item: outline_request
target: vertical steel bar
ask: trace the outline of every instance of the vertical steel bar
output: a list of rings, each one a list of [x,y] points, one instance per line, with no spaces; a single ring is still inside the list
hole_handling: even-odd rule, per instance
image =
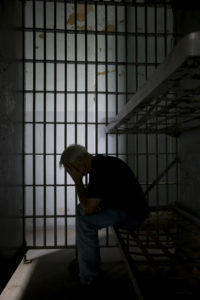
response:
[[[105,83],[106,101],[106,126],[108,123],[108,6],[106,2],[105,5],[105,77],[106,75],[105,81],[106,79]],[[105,137],[106,139],[106,155],[108,155],[108,135],[107,132]],[[106,228],[106,229],[106,246],[108,246],[109,242],[108,233],[109,235],[108,228]]]
[[[77,91],[78,93],[77,78],[78,75],[77,70],[77,21],[78,23],[77,16],[77,10],[79,6],[77,6],[77,2],[78,1],[74,0],[74,17],[75,33],[74,31],[75,37],[75,143],[77,143]],[[77,192],[75,195],[75,213],[77,216],[77,207],[78,201]],[[75,225],[76,227],[76,224]]]
[[[99,153],[98,152],[98,116],[98,23],[97,6],[97,2],[95,2],[95,98],[94,96],[95,102],[95,137],[96,141],[95,146],[95,154]]]
[[[136,77],[135,75],[136,81],[136,92],[138,89],[138,28],[137,30],[138,24],[138,19],[137,8],[137,4],[135,4],[135,67]],[[138,149],[138,145],[139,139],[138,134],[136,134],[135,139],[136,145],[135,149],[136,153],[135,157],[136,159],[135,163],[136,167],[136,174],[138,178],[139,172],[139,165],[138,161],[139,161]],[[138,120],[138,115],[136,115],[136,123]]]
[[[22,185],[23,191],[22,189],[23,205],[22,209],[23,223],[23,243],[25,247],[26,239],[26,218],[25,209],[26,205],[25,198],[25,4],[23,0],[22,5],[22,31],[23,29],[22,36],[22,52],[23,61],[22,66],[23,86],[22,88],[23,92],[22,97],[23,105],[22,124],[23,128],[22,143]]]
[[[164,7],[164,55],[166,58],[167,54],[167,5],[165,1],[163,5]],[[168,142],[169,138],[166,134],[165,137],[165,159],[166,167],[167,167],[169,163],[168,150]],[[165,186],[166,194],[166,203],[168,206],[169,202],[169,180],[168,171],[166,174],[166,188]],[[166,129],[168,125],[167,114],[166,115],[165,123]],[[167,108],[167,98],[165,101],[165,105]]]
[[[118,7],[116,3],[115,4],[115,26],[116,30],[115,41],[115,55],[116,71],[115,75],[116,86],[115,84],[116,90],[116,100],[115,98],[116,104],[115,108],[116,110],[116,115],[118,112],[118,103],[119,99],[118,90],[119,89],[118,84]],[[116,155],[118,158],[119,152],[118,154],[119,150],[118,144],[119,144],[118,134],[116,134]]]
[[[87,150],[88,144],[88,37],[87,20],[87,10],[88,6],[86,3],[82,5],[84,5],[85,21],[85,144]],[[86,183],[87,185],[87,181],[88,177],[86,177]]]
[[[56,155],[56,146],[57,138],[56,129],[57,117],[57,112],[56,114],[57,108],[56,110],[57,104],[57,38],[56,34],[57,24],[57,9],[56,0],[54,0],[54,247],[58,246],[57,245],[57,194],[56,175],[57,166]]]
[[[36,98],[36,62],[35,64],[36,56],[36,13],[35,0],[33,0],[33,136],[32,134],[33,140],[33,152],[32,156],[33,164],[33,246],[36,247],[36,181],[35,183],[36,175],[36,168],[35,163],[36,165],[35,152],[36,145],[35,142],[35,136],[36,132],[35,128],[35,124],[36,104],[35,106]]]
[[[106,126],[108,123],[108,5],[107,3],[103,4],[105,5],[105,86],[106,104]],[[108,155],[108,135],[106,132],[106,155]]]
[[[64,49],[65,67],[65,71],[64,69],[65,74],[64,76],[65,80],[65,84],[64,99],[64,143],[65,149],[67,146],[67,101],[68,97],[67,90],[68,89],[67,82],[67,65],[68,67],[67,60],[67,21],[66,23],[67,17],[67,4],[65,0],[64,3],[64,27],[65,31],[64,36],[64,45],[65,43]],[[65,171],[64,173],[64,184],[65,182],[64,189],[64,204],[65,222],[65,245],[67,248],[68,243],[67,216],[68,201],[67,196],[67,175]]]
[[[126,84],[125,87],[126,103],[128,102],[128,7],[129,6],[125,5],[125,80]],[[128,140],[128,134],[126,134],[126,142],[125,140],[126,146],[125,150],[126,156],[126,160],[127,164],[129,162],[128,159],[129,159],[128,154],[128,147],[129,149]]]
[[[77,19],[77,15],[79,7],[79,4],[76,3],[78,2],[74,0],[74,16],[75,34],[75,143],[77,143],[77,96],[78,92],[77,75],[78,77],[77,68],[77,24],[78,20]]]
[[[144,17],[145,23],[145,78],[147,81],[148,75],[148,25],[147,27],[148,21],[148,14],[147,3],[145,3],[144,11],[145,15]],[[147,133],[146,135],[146,183],[145,187],[146,186],[145,190],[147,190],[149,182],[149,155],[148,150],[149,152],[149,144],[148,146],[149,137]],[[149,193],[147,196],[147,201],[149,201]],[[146,130],[148,126],[148,120],[146,124]]]
[[[157,69],[158,61],[158,53],[157,49],[158,45],[157,40],[157,5],[156,2],[154,7],[155,9],[155,16],[154,23],[155,21],[154,27],[155,25],[155,66]],[[159,145],[159,137],[157,132],[156,135],[156,178],[158,177],[159,169],[159,155],[158,151]],[[156,208],[160,207],[159,206],[159,182],[156,186]],[[158,120],[157,115],[158,111],[158,107],[156,105],[156,127],[158,130]],[[157,213],[156,218],[157,225],[159,222],[159,216]],[[159,234],[158,226],[156,226],[157,230],[157,238]]]
[[[43,93],[44,101],[43,109],[44,115],[43,113],[44,123],[43,127],[44,145],[43,166],[43,174],[44,186],[43,190],[44,204],[44,217],[43,221],[44,237],[44,246],[46,246],[46,209],[47,211],[46,202],[46,160],[46,74],[47,70],[46,65],[46,55],[47,57],[46,49],[47,51],[46,42],[46,0],[44,0],[43,3],[43,14],[44,20],[43,18],[44,34],[44,47],[43,51],[44,59],[44,95]]]

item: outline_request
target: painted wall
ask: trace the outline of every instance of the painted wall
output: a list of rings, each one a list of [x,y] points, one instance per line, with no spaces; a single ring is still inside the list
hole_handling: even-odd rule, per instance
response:
[[[21,1],[2,0],[0,3],[0,67],[0,289],[1,289],[17,262],[18,254],[23,246],[22,197],[22,107],[22,64],[20,60],[22,57],[22,35],[19,29],[21,25]]]

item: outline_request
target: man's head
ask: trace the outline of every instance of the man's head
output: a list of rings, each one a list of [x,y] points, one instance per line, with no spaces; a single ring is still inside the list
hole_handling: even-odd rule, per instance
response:
[[[68,163],[70,164],[78,170],[85,176],[89,172],[90,166],[90,161],[91,155],[87,152],[86,148],[82,146],[77,144],[73,144],[73,145],[68,146],[63,152],[60,159],[60,166],[62,166],[66,167],[66,163]]]

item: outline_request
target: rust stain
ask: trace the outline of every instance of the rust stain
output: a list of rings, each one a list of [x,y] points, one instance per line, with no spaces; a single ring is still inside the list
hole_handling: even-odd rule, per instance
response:
[[[115,26],[111,25],[108,25],[107,27],[107,31],[110,32],[115,32]],[[106,31],[106,27],[104,27],[102,31]]]
[[[84,4],[78,4],[77,7],[77,21],[82,22],[86,21],[85,20],[85,8]]]
[[[39,37],[39,38],[44,39],[44,34],[40,34]]]
[[[77,29],[80,30],[85,30],[85,25],[81,25],[83,26],[77,26]]]
[[[75,21],[75,17],[74,13],[70,15],[67,21],[67,24],[70,25],[74,25]]]
[[[94,5],[87,5],[87,12],[89,13],[90,12],[94,12]]]
[[[100,52],[102,52],[102,48],[99,48]]]
[[[96,85],[95,83],[93,90],[95,93],[96,91]],[[96,94],[94,94],[94,98],[93,99],[95,103],[96,100]]]
[[[98,76],[103,75],[107,74],[106,73],[106,71],[102,71],[104,72],[98,72],[97,76],[98,74]]]
[[[36,44],[35,49],[39,49],[39,45],[38,47]]]
[[[85,5],[83,4],[78,4],[77,7],[77,21],[80,22],[85,22]],[[75,23],[75,13],[73,13],[68,17],[67,24],[72,25],[76,24]],[[87,5],[87,12],[90,13],[94,11],[94,6],[92,5]],[[74,6],[73,9],[74,11]]]
[[[65,212],[65,209],[64,208],[60,208],[59,210],[58,208],[58,212],[63,213]]]
[[[98,72],[97,76],[98,74],[98,76],[103,75],[103,77],[106,73],[106,71],[102,71],[104,72]],[[108,70],[107,73],[111,73],[116,72],[116,70]]]
[[[126,21],[123,19],[118,22],[121,24],[125,22]]]
[[[89,29],[90,31],[94,31],[94,29],[90,24]]]

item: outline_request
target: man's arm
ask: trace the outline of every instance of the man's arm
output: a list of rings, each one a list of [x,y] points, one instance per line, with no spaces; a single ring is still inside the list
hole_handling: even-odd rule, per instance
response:
[[[86,190],[82,182],[82,180],[78,180],[80,181],[75,182],[77,193],[79,197],[80,202],[83,209],[86,214],[90,215],[96,212],[98,208],[99,204],[101,200],[100,198],[87,198],[86,191]]]
[[[99,204],[101,200],[100,198],[88,198],[86,192],[86,190],[82,182],[83,175],[75,168],[71,165],[71,164],[67,163],[65,165],[66,170],[67,170],[74,181],[75,183],[77,193],[79,197],[80,202],[83,209],[86,214],[90,215],[96,212],[98,208]]]

